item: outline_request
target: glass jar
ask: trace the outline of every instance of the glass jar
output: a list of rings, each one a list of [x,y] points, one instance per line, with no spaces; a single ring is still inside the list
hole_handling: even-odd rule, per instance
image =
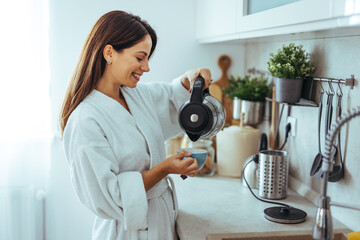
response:
[[[212,176],[214,173],[215,167],[214,163],[215,151],[213,147],[212,146],[212,141],[213,140],[205,138],[207,139],[200,139],[195,142],[189,141],[188,142],[188,147],[195,148],[197,148],[207,150],[208,153],[207,158],[204,165],[198,172],[196,176]]]
[[[181,144],[183,137],[184,134],[182,133],[178,135],[165,141],[166,153],[166,157],[168,157],[177,153],[177,151],[181,146]]]

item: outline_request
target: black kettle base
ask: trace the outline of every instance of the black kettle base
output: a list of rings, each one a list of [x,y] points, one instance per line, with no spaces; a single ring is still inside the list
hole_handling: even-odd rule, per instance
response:
[[[270,221],[278,223],[289,224],[294,224],[303,222],[306,220],[307,214],[305,211],[296,208],[278,207],[269,207],[271,208],[266,208],[264,211],[265,218]]]

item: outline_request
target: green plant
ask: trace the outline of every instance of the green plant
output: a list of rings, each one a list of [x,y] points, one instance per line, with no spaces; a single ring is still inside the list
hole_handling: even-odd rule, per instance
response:
[[[268,79],[261,76],[259,77],[251,77],[249,74],[242,78],[238,75],[236,79],[232,74],[229,80],[229,86],[223,90],[223,93],[232,99],[235,97],[237,97],[243,100],[252,101],[265,101],[265,97],[269,97],[271,90],[271,86],[267,82]]]
[[[315,69],[311,64],[309,59],[311,55],[304,50],[302,45],[297,46],[293,43],[290,43],[288,46],[284,45],[275,53],[270,53],[270,59],[267,63],[268,65],[268,69],[272,75],[272,76],[280,78],[286,78],[291,79],[298,78],[302,78],[313,73]]]

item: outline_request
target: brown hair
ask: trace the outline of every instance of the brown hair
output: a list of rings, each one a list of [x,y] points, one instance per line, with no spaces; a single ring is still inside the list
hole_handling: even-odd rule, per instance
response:
[[[111,11],[100,17],[91,30],[84,44],[75,70],[69,84],[61,110],[60,117],[60,125],[62,134],[67,123],[69,117],[73,111],[84,99],[84,98],[94,90],[105,69],[106,61],[103,55],[103,50],[106,45],[112,45],[115,50],[119,52],[136,44],[143,40],[146,35],[150,35],[152,42],[152,47],[149,56],[150,57],[155,49],[157,41],[157,37],[155,32],[148,23],[137,16],[121,11]]]

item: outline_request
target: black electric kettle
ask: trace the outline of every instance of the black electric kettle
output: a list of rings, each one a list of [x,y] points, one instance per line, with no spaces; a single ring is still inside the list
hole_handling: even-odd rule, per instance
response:
[[[181,107],[179,113],[178,120],[181,127],[192,141],[197,141],[200,137],[204,138],[208,138],[213,136],[216,134],[224,127],[226,118],[226,113],[224,108],[220,101],[219,101],[214,97],[210,95],[208,88],[204,90],[203,89],[205,82],[205,80],[200,76],[195,79],[191,95],[190,100],[186,101]]]

